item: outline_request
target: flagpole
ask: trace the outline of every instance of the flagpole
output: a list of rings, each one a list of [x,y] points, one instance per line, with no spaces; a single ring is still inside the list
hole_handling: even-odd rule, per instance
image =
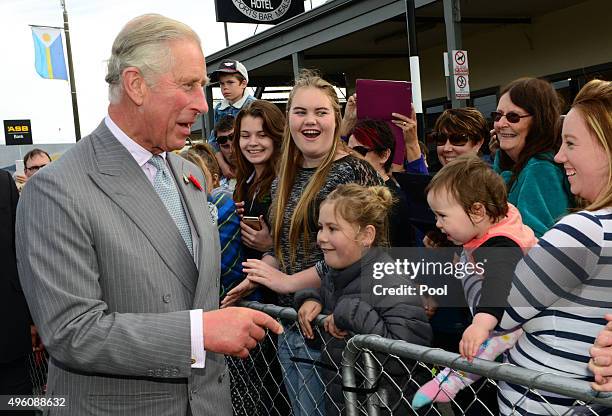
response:
[[[81,140],[80,127],[77,99],[76,91],[76,87],[74,79],[74,74],[70,38],[69,31],[68,16],[65,4],[65,0],[60,0],[63,11],[64,33],[65,33],[67,56],[68,54],[68,69],[71,91],[74,124],[76,141]]]

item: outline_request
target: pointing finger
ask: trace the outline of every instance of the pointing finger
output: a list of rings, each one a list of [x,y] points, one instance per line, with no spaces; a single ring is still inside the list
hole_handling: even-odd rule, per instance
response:
[[[282,325],[272,317],[262,312],[258,311],[252,311],[255,312],[252,317],[255,324],[263,328],[266,328],[278,335],[284,332]]]

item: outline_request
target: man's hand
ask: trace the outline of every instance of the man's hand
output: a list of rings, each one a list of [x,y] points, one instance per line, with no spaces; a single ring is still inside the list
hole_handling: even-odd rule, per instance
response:
[[[240,222],[242,240],[245,245],[261,252],[265,252],[273,247],[273,240],[270,234],[270,231],[262,215],[259,219],[261,230],[256,230],[244,222]]]
[[[30,325],[31,340],[32,350],[34,353],[39,352],[43,352],[45,348],[39,335],[37,331],[37,329],[35,325]]]
[[[22,185],[26,183],[28,179],[25,175],[19,174],[15,174],[14,177],[16,183]]]
[[[605,318],[608,322],[606,326],[601,330],[596,339],[593,346],[590,350],[590,354],[592,358],[589,362],[588,368],[594,373],[595,382],[591,383],[593,390],[604,392],[612,392],[612,314],[606,314]]]
[[[245,278],[245,279],[231,290],[226,295],[221,302],[221,308],[225,308],[231,306],[245,297],[252,293],[258,286],[258,284],[251,281]]]
[[[314,334],[312,329],[311,322],[322,312],[322,305],[318,301],[312,300],[306,300],[299,309],[298,314],[298,321],[305,337],[309,339],[314,339]]]
[[[246,308],[233,307],[203,313],[204,345],[204,350],[244,358],[248,357],[249,353],[265,335],[265,330],[269,329],[276,334],[280,334],[284,331],[280,323],[270,316],[262,312]]]
[[[348,334],[348,332],[344,330],[339,329],[335,324],[333,314],[329,314],[324,320],[324,327],[327,332],[334,337],[338,339],[344,339]]]

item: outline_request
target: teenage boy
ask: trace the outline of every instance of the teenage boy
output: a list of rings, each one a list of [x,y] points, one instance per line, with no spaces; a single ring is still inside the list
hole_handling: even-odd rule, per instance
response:
[[[211,82],[219,82],[224,99],[214,107],[214,124],[215,126],[222,117],[227,116],[236,117],[241,108],[256,99],[245,91],[248,83],[248,73],[244,65],[237,61],[233,60],[227,60],[220,63],[219,68],[210,75]],[[220,166],[224,177],[228,178],[233,178],[235,174],[232,168],[224,159],[216,139],[217,135],[216,126],[209,136],[208,141],[215,152],[215,155]]]

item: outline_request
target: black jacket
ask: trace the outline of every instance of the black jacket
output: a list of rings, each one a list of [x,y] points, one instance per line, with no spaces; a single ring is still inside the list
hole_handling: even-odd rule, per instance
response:
[[[320,289],[307,289],[296,294],[296,304],[298,308],[307,299],[317,300],[323,305],[322,314],[333,314],[336,326],[353,334],[375,334],[386,338],[402,340],[421,345],[430,345],[432,333],[419,296],[407,296],[375,295],[373,291],[374,286],[379,284],[385,287],[396,287],[410,282],[396,276],[388,276],[378,280],[373,278],[374,262],[394,262],[382,249],[374,248],[368,251],[361,260],[343,270],[330,269],[323,280]],[[322,352],[324,368],[323,372],[325,384],[333,402],[327,401],[326,406],[328,416],[337,413],[337,409],[343,407],[342,383],[339,370],[343,351],[350,336],[342,340],[334,338],[324,332],[324,344]],[[414,368],[414,363],[400,362],[396,360],[390,360],[384,364],[384,371],[388,376],[381,378],[379,385],[383,387],[396,383],[401,386],[408,384],[403,382],[410,377],[407,370]],[[382,355],[377,358],[383,363],[384,359]],[[396,401],[391,396],[390,401]]]
[[[15,245],[15,221],[18,193],[14,182],[9,172],[0,169],[0,263],[1,267],[0,278],[0,328],[2,328],[2,335],[0,339],[0,362],[5,363],[16,360],[28,354],[32,351],[29,326],[30,318],[26,302],[19,281],[16,262]]]

